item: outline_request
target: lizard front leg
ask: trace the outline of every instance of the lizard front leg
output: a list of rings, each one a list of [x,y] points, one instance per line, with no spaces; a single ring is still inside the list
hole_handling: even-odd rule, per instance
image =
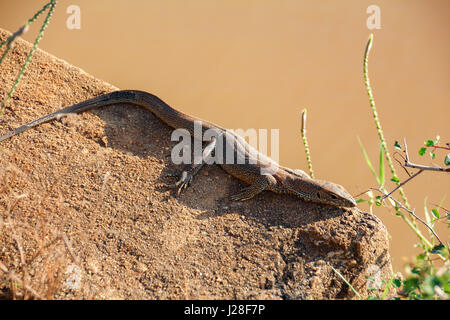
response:
[[[210,142],[205,148],[202,153],[201,163],[194,163],[189,170],[183,170],[180,175],[171,175],[174,176],[178,176],[179,180],[173,184],[167,184],[164,186],[171,188],[178,188],[178,194],[183,190],[187,188],[192,182],[194,177],[205,164],[210,162],[211,158],[212,158],[212,154],[216,147],[217,141],[215,137],[212,137]]]

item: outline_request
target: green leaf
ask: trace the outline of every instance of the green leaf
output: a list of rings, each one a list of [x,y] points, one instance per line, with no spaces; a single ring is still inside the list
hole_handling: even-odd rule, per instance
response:
[[[450,164],[450,154],[447,154],[444,160],[445,165],[449,166]]]
[[[398,141],[395,141],[394,146],[395,148],[401,150],[402,148],[400,144],[399,145]]]
[[[415,267],[411,269],[411,273],[415,274],[420,275],[421,271],[420,268],[416,267]]]
[[[419,287],[419,279],[416,277],[408,277],[404,282],[404,291],[408,293],[412,291],[413,291]]]
[[[423,292],[424,298],[428,298],[429,299],[433,297],[434,295],[434,288],[432,281],[428,280],[429,281],[424,281],[421,287],[421,288]]]
[[[435,159],[436,155],[434,152],[430,152],[430,155],[432,159]]]
[[[445,293],[450,294],[450,282],[448,281],[447,281],[443,283],[442,287]]]
[[[401,286],[401,280],[399,279],[393,279],[393,282],[392,282],[395,287],[398,288]]]
[[[421,253],[416,256],[416,260],[420,261],[424,261],[426,257],[424,253]]]
[[[397,176],[393,176],[391,179],[391,181],[395,182],[397,185],[400,181],[399,178]]]
[[[380,187],[383,187],[385,182],[385,177],[384,154],[384,149],[382,144],[380,144],[380,149],[379,168],[379,180]]]
[[[440,218],[439,211],[436,209],[432,209],[432,212],[435,218],[438,219]]]
[[[426,149],[427,148],[424,147],[420,148],[418,152],[420,156],[422,156],[426,153]]]
[[[380,207],[382,203],[382,199],[381,196],[377,196],[376,199],[376,203],[375,201],[376,206]]]
[[[426,146],[429,147],[434,146],[435,142],[432,140],[427,140],[425,143]]]

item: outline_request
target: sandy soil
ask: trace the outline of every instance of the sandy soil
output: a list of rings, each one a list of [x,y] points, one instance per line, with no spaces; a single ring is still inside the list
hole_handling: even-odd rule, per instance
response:
[[[180,195],[161,186],[169,181],[165,174],[178,172],[181,168],[171,163],[170,152],[175,143],[170,141],[171,129],[145,110],[127,105],[116,105],[43,125],[0,143],[0,298],[99,299],[351,299],[355,295],[331,268],[339,270],[363,296],[367,296],[365,276],[388,279],[392,272],[386,229],[376,216],[355,209],[351,210],[303,202],[289,196],[281,196],[266,192],[245,203],[230,202],[229,196],[239,191],[245,185],[214,165],[201,171],[190,188]],[[81,70],[39,49],[34,56],[9,106],[0,118],[1,134],[37,117],[117,88],[93,77]],[[19,39],[0,67],[0,100],[5,98],[30,48],[30,44]],[[0,29],[0,42],[9,34]],[[160,97],[170,105],[170,100]]]

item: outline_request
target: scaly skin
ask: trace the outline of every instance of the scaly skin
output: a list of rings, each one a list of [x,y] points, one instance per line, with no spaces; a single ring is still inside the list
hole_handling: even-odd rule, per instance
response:
[[[230,156],[234,161],[225,163],[217,162],[226,172],[250,185],[239,193],[230,197],[234,200],[239,201],[250,199],[264,190],[269,190],[276,193],[293,195],[303,200],[343,207],[355,207],[356,203],[352,196],[341,186],[327,181],[312,180],[307,174],[300,170],[293,170],[279,165],[271,159],[261,154],[247,143],[244,139],[233,132],[220,127],[212,123],[182,113],[172,108],[156,96],[143,91],[127,90],[121,90],[99,96],[49,114],[28,123],[0,137],[0,142],[43,123],[55,120],[73,113],[79,113],[101,107],[123,103],[127,103],[141,107],[149,111],[174,129],[187,129],[195,139],[195,121],[201,121],[202,134],[211,128],[224,143],[215,142],[210,144],[209,153],[204,152],[202,163],[193,165],[191,170],[182,172],[181,177],[173,186],[178,188],[179,193],[191,183],[193,178],[205,163],[206,159],[210,158],[213,150],[217,153],[221,147],[225,160]],[[239,157],[245,159],[244,163],[236,161]],[[232,156],[228,152],[233,152]]]

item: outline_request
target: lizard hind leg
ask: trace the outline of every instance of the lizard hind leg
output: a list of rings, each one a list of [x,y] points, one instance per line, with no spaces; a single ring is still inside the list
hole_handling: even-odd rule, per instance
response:
[[[250,186],[243,189],[238,193],[229,197],[234,201],[243,201],[248,200],[252,198],[256,195],[267,189],[270,185],[276,184],[276,180],[273,176],[269,175],[260,175]]]

